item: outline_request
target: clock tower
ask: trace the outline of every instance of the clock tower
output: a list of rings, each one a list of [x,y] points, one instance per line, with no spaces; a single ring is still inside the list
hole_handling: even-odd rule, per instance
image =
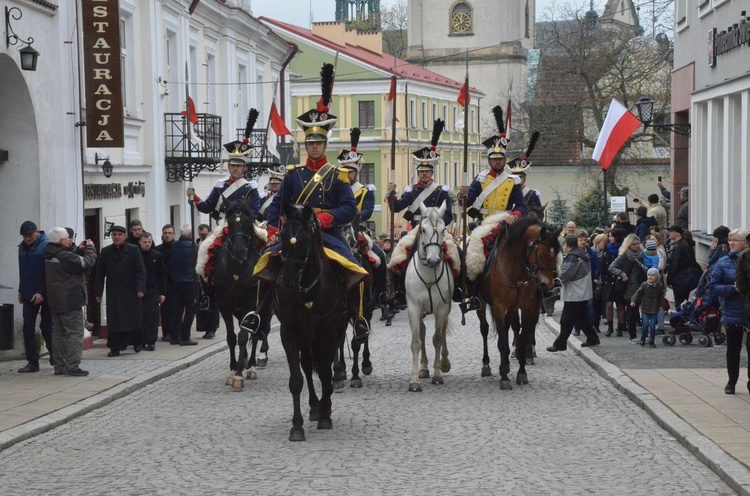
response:
[[[409,23],[407,60],[457,81],[464,81],[468,54],[470,85],[486,94],[481,103],[482,134],[488,134],[494,132],[491,108],[499,103],[504,109],[511,96],[514,102],[521,101],[526,89],[526,68],[528,51],[533,48],[535,13],[535,0],[408,0],[408,15]]]

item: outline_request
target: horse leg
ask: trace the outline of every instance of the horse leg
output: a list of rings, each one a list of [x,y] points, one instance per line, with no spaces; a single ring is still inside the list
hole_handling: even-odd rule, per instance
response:
[[[447,336],[444,331],[443,338],[443,343],[441,351],[441,357],[440,368],[443,373],[448,373],[451,369],[451,365],[450,361],[448,357],[449,353],[447,345]]]
[[[517,358],[517,350],[519,338],[519,334],[521,333],[521,324],[518,313],[518,310],[514,310],[512,317],[510,320],[511,327],[513,331],[513,337],[512,348],[510,358]]]
[[[301,366],[308,388],[309,408],[310,406],[309,415],[309,421],[317,421],[319,417],[319,401],[314,386],[312,366],[312,358],[308,349],[304,349],[301,354],[300,359]]]
[[[319,357],[318,365],[317,369],[318,377],[321,383],[321,395],[319,405],[319,409],[320,413],[317,425],[317,429],[332,429],[332,421],[331,417],[332,405],[331,397],[333,392],[332,377],[332,366],[335,356],[335,349],[330,352],[327,352],[328,356]],[[319,348],[318,353],[323,352]]]
[[[256,351],[259,337],[253,336],[251,340],[251,349],[248,366],[247,379],[252,380],[256,380],[258,376],[256,368],[257,364],[256,359]]]
[[[501,363],[499,368],[500,378],[500,386],[501,390],[511,390],[512,386],[508,376],[510,369],[510,350],[508,342],[508,337],[509,323],[506,325],[506,314],[499,316],[493,311],[495,319],[495,323],[498,336],[497,346],[501,356]]]
[[[430,376],[428,366],[428,360],[426,354],[426,330],[423,318],[420,318],[420,324],[419,334],[421,346],[420,365],[419,378],[429,378]]]
[[[336,390],[344,388],[345,377],[344,365],[344,354],[345,338],[342,338],[334,353],[332,386]]]
[[[536,322],[533,316],[529,316],[524,312],[522,312],[522,321],[521,332],[519,336],[519,344],[517,348],[518,352],[519,369],[517,374],[516,383],[519,385],[528,384],[528,377],[525,368],[527,360],[527,354],[530,349],[530,345],[532,341]]]
[[[261,326],[262,332],[260,337],[261,343],[260,351],[257,360],[257,368],[266,368],[268,361],[268,336],[270,332],[270,318],[264,321]]]
[[[249,338],[248,334],[245,330],[241,329],[238,335],[239,352],[239,356],[236,362],[236,367],[232,384],[231,385],[233,389],[243,389],[244,387],[243,371],[247,360],[247,345]]]
[[[374,369],[370,360],[369,341],[369,335],[368,338],[364,340],[364,346],[362,356],[362,372],[366,375],[370,375]]]
[[[409,392],[422,392],[420,377],[421,377],[419,363],[420,352],[423,348],[424,326],[422,322],[421,309],[409,308],[409,316],[412,338],[411,342],[412,360],[412,373],[409,388]]]
[[[287,333],[282,330],[282,343],[286,353],[290,373],[289,386],[289,390],[293,397],[294,410],[293,419],[293,426],[290,431],[289,440],[293,442],[305,441],[305,435],[303,425],[304,421],[301,413],[300,396],[303,384],[303,377],[300,368],[300,352],[293,336],[287,336]]]
[[[444,384],[442,373],[443,369],[442,364],[443,350],[447,353],[447,346],[445,349],[445,331],[447,327],[447,315],[435,315],[435,331],[433,335],[434,356],[433,369],[434,373],[431,383],[433,384],[440,385]],[[444,357],[447,361],[447,355]]]
[[[362,346],[361,340],[353,340],[351,345],[353,354],[352,377],[350,383],[350,387],[355,388],[362,388],[363,384],[361,379],[359,376],[359,353]],[[368,341],[365,339],[365,343]]]
[[[483,300],[481,306],[477,311],[480,323],[480,331],[483,342],[483,351],[481,375],[483,377],[489,377],[492,375],[488,350],[489,323],[486,317],[486,304]]]

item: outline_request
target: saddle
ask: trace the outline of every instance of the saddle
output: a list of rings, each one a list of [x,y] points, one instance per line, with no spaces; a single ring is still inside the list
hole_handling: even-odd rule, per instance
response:
[[[484,274],[488,259],[498,243],[502,225],[506,219],[514,214],[504,212],[485,218],[481,225],[475,228],[468,239],[465,261],[466,259],[466,264],[467,278],[474,282]]]
[[[229,231],[226,221],[219,223],[211,234],[207,236],[205,240],[200,243],[195,270],[198,275],[205,278],[211,274],[214,268],[213,263],[213,259],[222,245]],[[254,229],[256,238],[260,240],[264,245],[267,241],[267,231],[256,223]]]
[[[400,239],[393,251],[388,266],[395,274],[403,274],[410,259],[414,248],[417,242],[417,235],[419,228],[415,227]],[[443,246],[444,259],[449,262],[454,278],[459,278],[461,263],[457,245],[453,237],[449,231],[445,231]]]

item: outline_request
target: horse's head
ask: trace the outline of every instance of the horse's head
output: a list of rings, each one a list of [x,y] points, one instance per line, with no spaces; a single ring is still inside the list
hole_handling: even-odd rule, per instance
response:
[[[558,238],[554,231],[548,229],[542,224],[540,224],[536,235],[528,234],[531,239],[528,246],[536,248],[530,254],[530,259],[535,258],[534,264],[537,270],[537,280],[540,288],[545,289],[553,287],[556,273],[557,260],[560,249]]]
[[[226,220],[228,231],[226,249],[232,258],[237,261],[242,262],[246,261],[252,248],[259,252],[258,247],[252,245],[257,244],[255,235],[254,220],[249,207],[242,201],[235,201],[230,204],[226,212]]]
[[[317,259],[322,248],[321,228],[313,209],[307,205],[298,205],[286,203],[282,204],[285,221],[279,234],[281,241],[282,265],[279,282],[286,287],[301,287],[301,279],[309,261]]]
[[[546,203],[541,207],[527,207],[526,217],[534,218],[540,222],[544,221],[545,212],[548,204]]]
[[[553,286],[558,253],[560,249],[557,239],[544,225],[532,217],[524,217],[515,222],[510,226],[505,246],[506,250],[522,263],[526,272],[525,276],[519,274],[527,283],[536,282],[542,289]]]
[[[445,224],[443,218],[446,208],[445,201],[439,208],[433,207],[428,208],[421,202],[420,209],[422,215],[419,227],[419,249],[418,256],[429,268],[436,269],[443,261],[443,247]]]

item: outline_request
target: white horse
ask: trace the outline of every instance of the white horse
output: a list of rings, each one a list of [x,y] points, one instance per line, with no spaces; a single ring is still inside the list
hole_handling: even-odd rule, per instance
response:
[[[446,338],[447,325],[452,304],[451,298],[454,287],[454,278],[450,265],[446,260],[443,247],[446,227],[443,218],[446,207],[445,202],[438,208],[428,208],[422,203],[420,207],[422,217],[418,230],[416,243],[405,273],[405,288],[408,316],[412,334],[411,348],[413,357],[412,373],[409,391],[421,392],[420,378],[430,378],[425,346],[425,336],[426,332],[423,316],[427,314],[433,314],[435,319],[435,331],[433,335],[434,356],[432,384],[443,384],[442,372],[448,372],[450,368]],[[421,369],[419,361],[421,351]]]

